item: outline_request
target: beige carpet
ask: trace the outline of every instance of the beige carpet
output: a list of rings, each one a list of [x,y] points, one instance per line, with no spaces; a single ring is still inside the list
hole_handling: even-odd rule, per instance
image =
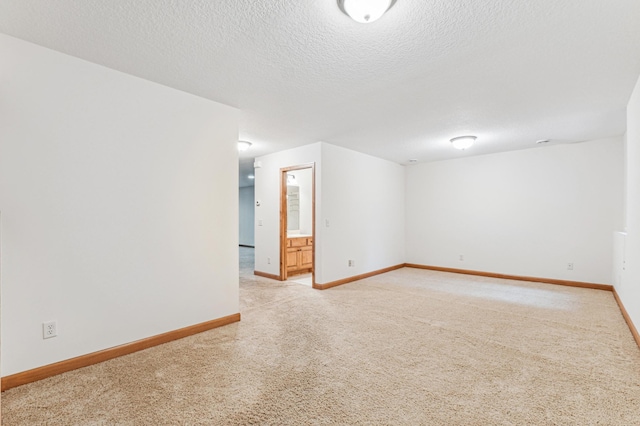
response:
[[[629,425],[640,424],[640,354],[610,292],[424,271],[407,268],[321,292],[296,283],[281,283],[251,276],[250,254],[244,253],[241,282],[242,322],[8,391],[2,395],[3,425],[295,425],[318,424],[469,425]]]

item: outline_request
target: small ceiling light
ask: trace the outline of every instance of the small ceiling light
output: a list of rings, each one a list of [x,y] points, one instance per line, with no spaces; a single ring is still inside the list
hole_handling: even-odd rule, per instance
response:
[[[338,4],[341,10],[355,21],[362,23],[370,23],[378,19],[394,4],[396,0],[338,0]]]
[[[409,159],[409,163],[416,163],[419,161],[416,159]]]
[[[254,175],[248,175],[248,177],[247,175],[248,179],[252,180],[256,178],[255,177]]]
[[[550,142],[550,140],[548,139],[544,139],[542,140],[538,140],[537,139],[536,144],[544,144]]]
[[[477,138],[476,136],[460,136],[462,137],[457,137],[450,140],[450,141],[455,149],[464,150],[471,147],[474,143]]]
[[[238,141],[238,151],[245,151],[250,148],[252,144],[250,142],[246,141]]]

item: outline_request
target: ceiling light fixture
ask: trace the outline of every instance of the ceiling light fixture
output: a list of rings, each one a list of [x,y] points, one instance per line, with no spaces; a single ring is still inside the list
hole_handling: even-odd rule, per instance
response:
[[[238,151],[245,151],[250,148],[252,144],[250,142],[246,141],[238,141]]]
[[[474,143],[477,138],[476,136],[460,136],[462,137],[457,137],[450,140],[450,141],[455,149],[464,150],[471,147]]]
[[[357,22],[364,23],[370,23],[378,19],[394,4],[396,0],[338,0],[338,5],[343,12]]]

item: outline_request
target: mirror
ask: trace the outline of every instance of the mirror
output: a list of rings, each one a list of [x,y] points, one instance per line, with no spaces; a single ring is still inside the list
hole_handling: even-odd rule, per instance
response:
[[[287,184],[287,231],[298,231],[300,228],[300,188],[301,187]]]
[[[304,168],[306,169],[295,170],[287,172],[286,199],[287,197],[287,233],[290,235],[312,235],[312,185],[313,173],[311,168]]]

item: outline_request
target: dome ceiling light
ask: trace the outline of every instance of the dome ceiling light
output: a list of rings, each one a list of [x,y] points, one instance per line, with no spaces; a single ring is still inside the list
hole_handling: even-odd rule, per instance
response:
[[[238,141],[238,151],[241,151],[239,152],[245,151],[250,148],[252,144],[250,142],[246,141]]]
[[[338,0],[338,5],[343,12],[357,22],[364,23],[370,23],[376,21],[394,4],[396,0]]]
[[[452,143],[453,147],[460,150],[464,150],[470,148],[474,143],[477,138],[476,136],[462,136],[451,139],[450,142]]]

